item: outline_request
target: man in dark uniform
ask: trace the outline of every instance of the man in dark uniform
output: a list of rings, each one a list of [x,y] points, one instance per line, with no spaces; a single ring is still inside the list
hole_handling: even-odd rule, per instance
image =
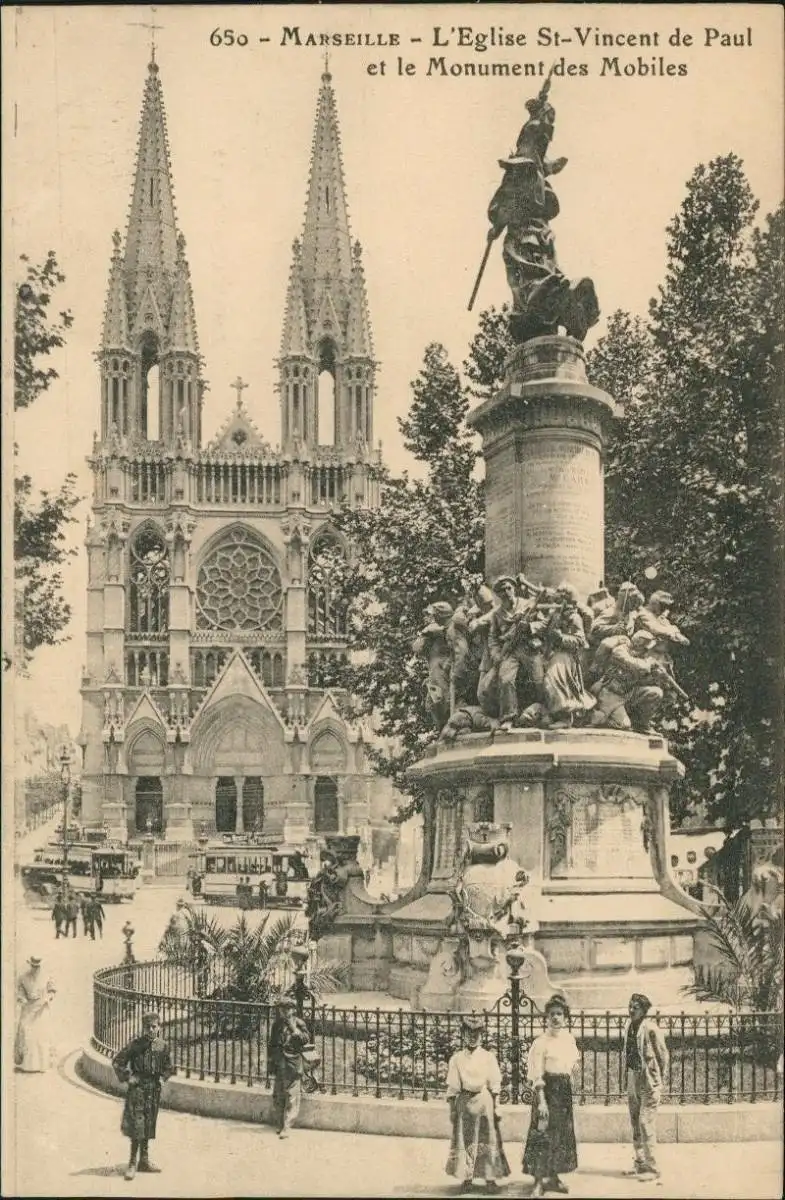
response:
[[[103,934],[103,923],[105,915],[104,910],[97,892],[93,892],[88,898],[88,904],[92,922],[93,928],[91,935],[94,939],[96,929],[102,939]]]
[[[130,1159],[124,1178],[131,1181],[137,1172],[158,1173],[160,1169],[149,1161],[148,1142],[155,1137],[162,1085],[175,1073],[168,1048],[160,1035],[160,1016],[150,1011],[142,1019],[143,1030],[141,1035],[131,1040],[113,1059],[113,1067],[119,1080],[128,1084],[121,1124],[121,1132],[130,1139]]]
[[[77,935],[77,919],[79,912],[79,906],[75,894],[70,890],[66,893],[65,902],[65,933],[64,935],[67,939],[70,929],[75,939]]]
[[[79,906],[81,912],[83,927],[83,933],[85,937],[89,935],[95,941],[95,935],[94,920],[91,905],[91,897],[89,893],[80,898]]]
[[[286,995],[279,1001],[277,1013],[271,1028],[267,1046],[269,1071],[274,1077],[273,1101],[279,1137],[286,1138],[299,1112],[302,1092],[302,1079],[305,1069],[303,1051],[311,1040],[307,1025],[297,1016],[295,999]]]
[[[64,900],[62,895],[58,894],[55,899],[52,914],[52,919],[55,923],[56,939],[59,939],[64,930],[63,929],[66,919],[66,912]]]

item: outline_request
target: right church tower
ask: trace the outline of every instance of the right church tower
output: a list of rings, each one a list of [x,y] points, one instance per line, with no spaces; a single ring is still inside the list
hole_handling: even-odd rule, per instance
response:
[[[304,227],[301,239],[294,241],[280,358],[281,432],[284,453],[304,445],[310,452],[331,446],[337,451],[354,456],[372,444],[375,377],[376,373],[360,242],[351,242],[336,108],[330,73],[326,68],[321,80],[312,148]]]

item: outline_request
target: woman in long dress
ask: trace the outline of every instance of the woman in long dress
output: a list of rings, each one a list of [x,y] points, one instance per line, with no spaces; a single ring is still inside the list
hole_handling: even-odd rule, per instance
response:
[[[15,1065],[22,1072],[44,1072],[52,1066],[53,1050],[51,1034],[50,1007],[56,991],[51,979],[44,980],[41,969],[42,959],[32,955],[28,960],[28,969],[19,979],[17,985],[17,1001],[20,1007],[15,1040]]]
[[[566,583],[557,588],[556,602],[559,606],[546,633],[548,654],[543,683],[544,702],[552,727],[572,726],[574,720],[581,718],[597,704],[595,698],[585,690],[580,656],[588,649],[583,619],[578,610],[578,595],[575,589]]]
[[[534,1088],[532,1114],[523,1157],[522,1172],[535,1178],[531,1196],[542,1197],[546,1192],[567,1193],[569,1189],[558,1176],[577,1170],[577,1151],[574,1127],[571,1075],[580,1057],[575,1039],[566,1026],[569,1019],[569,1009],[565,997],[558,992],[546,1003],[547,1030],[533,1041],[528,1055],[528,1074]]]
[[[507,1176],[511,1173],[503,1148],[496,1113],[496,1103],[501,1086],[501,1074],[497,1057],[481,1045],[484,1022],[482,1016],[471,1014],[463,1019],[465,1046],[450,1057],[447,1076],[447,1098],[450,1108],[452,1131],[446,1173],[461,1180],[458,1192],[471,1191],[474,1179],[485,1180],[485,1191],[496,1191],[496,1180]]]

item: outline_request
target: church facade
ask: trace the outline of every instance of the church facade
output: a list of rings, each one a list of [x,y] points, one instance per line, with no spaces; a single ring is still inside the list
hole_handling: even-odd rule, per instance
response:
[[[150,832],[162,841],[186,842],[201,834],[254,832],[294,841],[333,833],[382,832],[396,799],[389,783],[373,774],[366,756],[367,732],[343,719],[339,696],[328,687],[332,664],[347,653],[345,616],[331,594],[331,563],[348,551],[330,520],[335,505],[374,506],[379,502],[380,451],[372,448],[376,372],[360,244],[351,241],[334,92],[327,68],[320,81],[303,234],[294,242],[278,370],[282,443],[276,450],[263,440],[243,402],[239,377],[236,403],[215,438],[203,444],[203,377],[185,240],[177,225],[159,64],[149,63],[126,237],[115,233],[100,351],[101,423],[90,460],[95,488],[88,528],[87,654],[82,683],[82,821],[124,841]],[[320,405],[331,405],[333,444],[319,445]]]

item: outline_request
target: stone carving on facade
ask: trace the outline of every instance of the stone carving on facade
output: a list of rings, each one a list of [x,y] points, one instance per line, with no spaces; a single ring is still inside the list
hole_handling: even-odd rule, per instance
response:
[[[176,512],[168,516],[166,523],[166,541],[174,545],[178,540],[186,547],[190,546],[196,524],[193,518],[184,513]]]
[[[302,687],[307,687],[307,678],[305,666],[299,663],[295,663],[288,667],[287,676],[287,686]]]
[[[635,584],[623,582],[615,598],[603,587],[583,604],[575,588],[565,581],[555,588],[535,585],[523,573],[496,578],[491,587],[470,583],[454,610],[448,601],[439,601],[426,608],[427,622],[412,644],[415,652],[427,661],[426,705],[435,728],[446,743],[471,734],[515,727],[543,729],[591,726],[654,734],[653,723],[668,698],[689,699],[672,674],[672,648],[690,644],[669,616],[672,598],[667,592],[654,593],[647,604]]]
[[[549,159],[547,155],[554,132],[555,110],[548,100],[551,78],[550,73],[537,96],[525,103],[529,115],[518,136],[516,145],[510,156],[498,162],[505,172],[502,181],[491,201],[488,212],[491,228],[488,234],[488,247],[506,231],[502,252],[513,301],[511,333],[518,343],[535,337],[559,333],[560,328],[581,342],[599,318],[599,307],[593,282],[586,277],[572,282],[559,269],[550,222],[559,214],[560,205],[549,179],[567,166],[566,158]]]
[[[121,733],[124,727],[124,705],[122,691],[118,689],[104,691],[104,736],[115,738]]]
[[[462,859],[451,890],[452,910],[450,933],[457,938],[456,961],[461,980],[476,979],[494,969],[506,937],[511,933],[509,911],[512,905],[512,893],[521,891],[520,870],[516,863],[508,857],[511,826],[484,822],[473,822],[466,827]]]
[[[115,512],[104,513],[101,518],[100,529],[100,538],[106,545],[106,574],[109,581],[114,582],[118,581],[120,577],[122,552],[130,530],[130,520]]]
[[[336,920],[346,908],[345,893],[352,880],[364,881],[363,871],[357,860],[360,837],[356,835],[348,836],[327,836],[327,850],[321,870],[309,883],[305,913],[308,923],[310,941],[317,941],[331,930]]]
[[[311,524],[296,518],[286,518],[281,523],[281,528],[284,544],[287,549],[287,570],[291,584],[301,585],[305,574],[305,555],[311,531]]]

